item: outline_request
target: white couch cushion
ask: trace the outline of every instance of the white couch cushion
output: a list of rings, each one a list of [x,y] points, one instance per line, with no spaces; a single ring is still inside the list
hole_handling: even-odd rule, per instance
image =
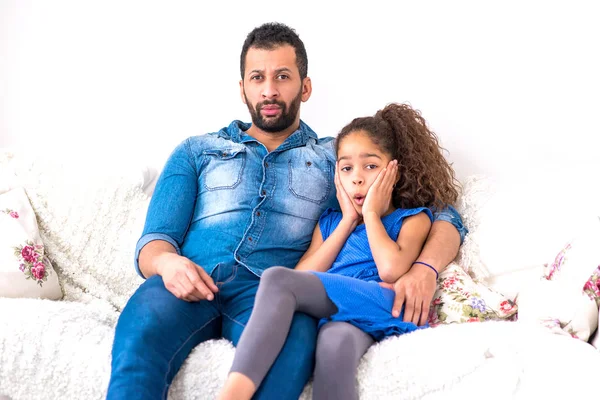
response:
[[[484,392],[487,398],[528,400],[540,395],[542,399],[552,394],[573,398],[583,394],[589,395],[589,384],[598,373],[592,366],[600,364],[600,354],[587,344],[512,322],[486,322],[475,324],[454,324],[389,338],[371,347],[359,365],[357,379],[360,398],[364,400],[397,399],[479,399]],[[110,373],[110,353],[114,325],[118,314],[100,303],[84,304],[23,299],[0,299],[0,320],[8,322],[0,338],[0,388],[13,399],[101,399],[105,397]],[[169,392],[170,400],[215,399],[226,377],[234,357],[234,347],[225,340],[204,342],[194,349],[175,378]],[[309,383],[300,400],[311,399],[311,387]],[[549,378],[556,384],[548,385]]]

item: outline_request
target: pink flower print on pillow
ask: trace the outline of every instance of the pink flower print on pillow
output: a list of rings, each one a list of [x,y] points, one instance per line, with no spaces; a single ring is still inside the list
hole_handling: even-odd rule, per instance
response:
[[[29,263],[33,263],[37,261],[38,255],[35,250],[33,246],[29,245],[25,245],[21,250],[21,256],[25,261]]]
[[[5,210],[0,211],[1,212],[8,215],[13,218],[18,219],[19,217],[19,215],[17,211],[9,209],[5,209]]]
[[[587,294],[592,301],[593,299],[600,308],[600,266],[598,266],[585,284],[584,283],[583,292]]]
[[[43,282],[47,281],[47,278],[51,272],[48,268],[48,271],[43,261],[44,249],[43,245],[35,245],[32,241],[28,241],[22,246],[18,246],[14,248],[14,253],[19,261],[19,270],[23,272],[25,276],[25,279],[33,279],[41,286],[43,286]]]
[[[515,306],[515,305],[512,301],[508,300],[505,300],[500,303],[500,310],[503,312],[508,314],[508,313],[512,311]]]
[[[554,261],[551,265],[546,264],[544,265],[546,270],[545,273],[545,280],[552,280],[555,274],[559,272],[561,268],[565,261],[565,256],[568,250],[571,249],[571,243],[569,243],[559,252]]]
[[[39,281],[44,279],[45,274],[45,267],[43,263],[38,261],[36,261],[33,266],[31,270],[32,275]]]

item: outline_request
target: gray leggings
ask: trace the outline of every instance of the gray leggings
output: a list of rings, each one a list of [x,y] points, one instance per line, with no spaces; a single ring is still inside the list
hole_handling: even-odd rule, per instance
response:
[[[320,279],[312,273],[292,270],[284,267],[273,267],[266,270],[262,276],[251,317],[239,341],[231,371],[245,374],[258,387],[278,355],[286,340],[294,313],[299,311],[319,319],[331,316],[337,312],[337,307],[328,297]],[[358,399],[355,380],[356,371],[360,359],[373,342],[372,337],[352,325],[342,322],[332,322],[324,325],[318,334],[313,387],[313,399]]]

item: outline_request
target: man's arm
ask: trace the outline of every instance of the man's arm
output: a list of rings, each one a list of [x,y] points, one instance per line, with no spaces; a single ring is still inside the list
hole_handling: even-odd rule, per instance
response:
[[[417,260],[433,266],[440,273],[456,258],[461,242],[461,238],[459,232],[450,222],[439,220],[433,223],[433,224],[423,249]],[[412,269],[424,269],[433,272],[428,267],[421,264],[415,264]]]
[[[184,240],[193,215],[198,189],[197,182],[198,174],[188,141],[184,141],[172,152],[158,180],[148,209],[143,233],[136,247],[135,266],[139,274],[145,278],[160,274],[167,289],[177,297],[186,301],[212,300],[218,290],[210,276],[199,266],[181,254],[180,247]]]
[[[159,240],[155,240],[148,243],[141,249],[138,260],[140,272],[146,277],[150,277],[154,275],[161,275],[161,270],[159,261],[159,257],[168,253],[177,255],[176,248],[167,241]]]
[[[393,286],[396,293],[392,314],[398,318],[403,305],[405,306],[403,321],[412,322],[418,325],[424,325],[427,321],[430,305],[437,287],[436,274],[432,269],[422,264],[414,264],[408,273],[398,279]],[[444,270],[454,259],[458,253],[459,247],[467,232],[457,211],[451,206],[437,214],[423,249],[416,260],[431,265],[438,273]]]

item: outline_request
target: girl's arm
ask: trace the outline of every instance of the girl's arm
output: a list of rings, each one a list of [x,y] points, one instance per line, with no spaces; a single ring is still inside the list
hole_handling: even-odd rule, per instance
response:
[[[367,213],[364,217],[369,244],[380,276],[383,281],[389,283],[394,283],[403,275],[408,272],[420,253],[431,227],[431,220],[425,212],[420,213],[406,218],[403,222],[397,241],[393,241],[387,233],[383,225],[379,216],[375,213]]]
[[[301,270],[311,270],[321,272],[329,270],[347,239],[355,228],[358,222],[359,216],[352,204],[352,202],[343,187],[339,178],[338,171],[338,166],[336,162],[334,180],[336,191],[336,195],[342,211],[342,219],[338,225],[328,238],[324,242],[321,232],[319,223],[316,225],[310,246],[294,269]]]
[[[330,236],[324,242],[323,240],[319,223],[315,228],[310,246],[294,269],[301,270],[311,270],[321,272],[326,272],[330,268],[349,236],[356,226],[356,221],[352,221],[343,217],[342,219]]]

